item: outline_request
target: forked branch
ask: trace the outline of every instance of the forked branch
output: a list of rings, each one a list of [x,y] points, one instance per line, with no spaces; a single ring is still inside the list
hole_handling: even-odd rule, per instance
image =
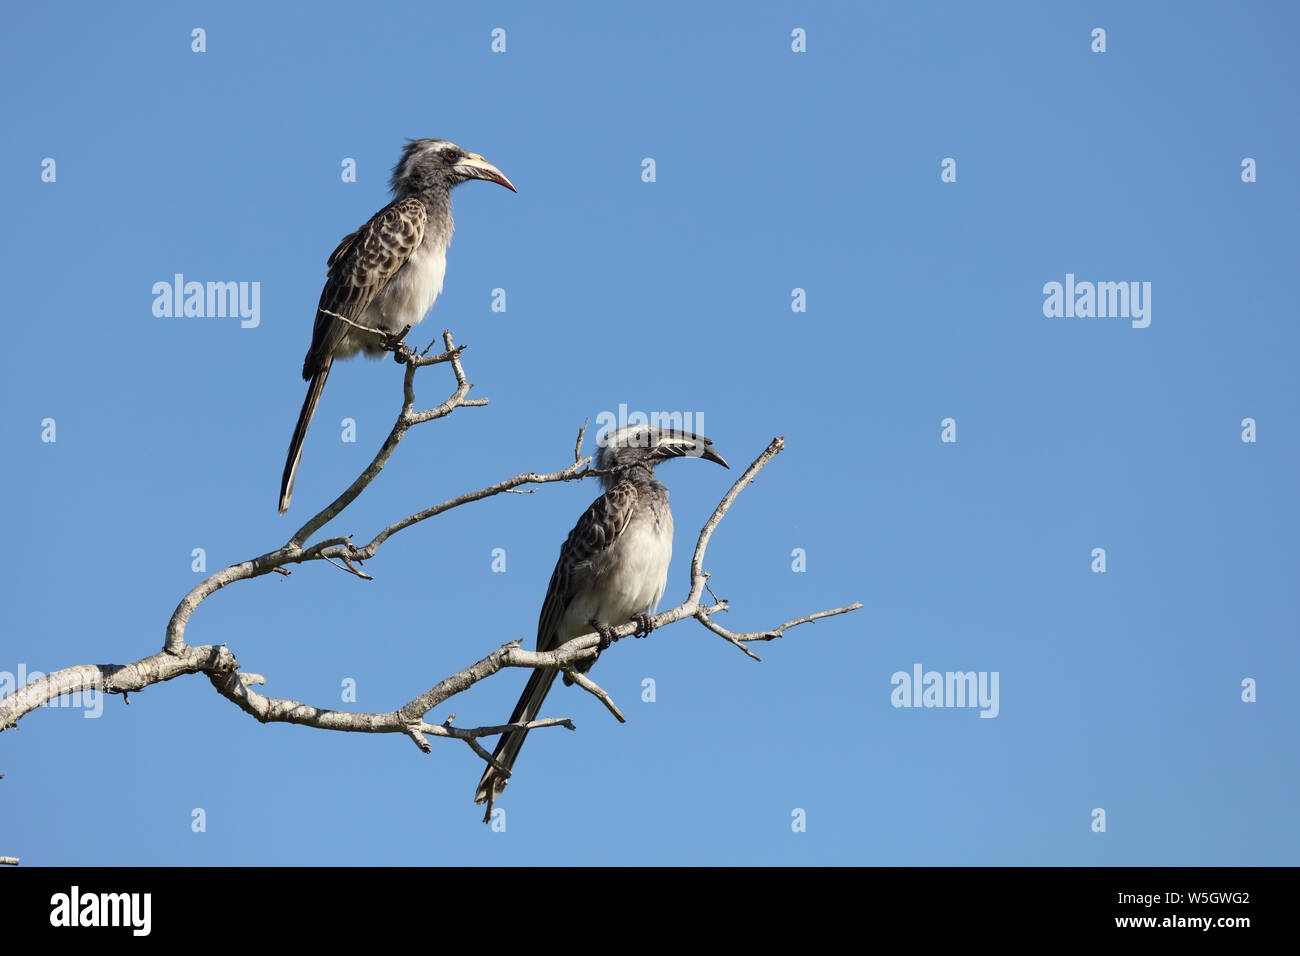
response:
[[[347,537],[324,538],[308,545],[310,538],[354,502],[384,469],[401,441],[414,426],[449,416],[459,408],[486,405],[488,400],[467,398],[472,388],[460,360],[466,346],[456,346],[449,331],[443,333],[444,351],[436,355],[416,354],[397,336],[387,345],[404,368],[401,412],[374,458],[340,496],[311,517],[280,548],[212,573],[182,598],[167,625],[162,650],[129,664],[78,665],[32,680],[0,701],[0,731],[11,728],[29,712],[61,696],[92,691],[125,695],[182,675],[204,673],[219,693],[262,723],[281,722],[340,732],[404,734],[426,753],[432,750],[427,737],[463,740],[480,758],[504,771],[477,740],[512,730],[575,726],[568,718],[545,718],[526,723],[463,728],[452,725],[453,715],[440,724],[427,722],[429,713],[471,686],[507,667],[562,669],[576,684],[599,699],[618,720],[625,719],[611,696],[575,667],[595,655],[600,638],[595,632],[575,637],[551,652],[525,651],[518,641],[509,642],[389,713],[363,713],[320,708],[294,700],[266,696],[252,688],[267,683],[262,675],[241,673],[234,653],[224,645],[189,646],[184,639],[189,618],[205,598],[230,584],[274,572],[288,574],[288,566],[323,560],[367,581],[371,577],[359,568],[394,534],[465,504],[543,484],[581,480],[601,474],[581,452],[587,425],[579,430],[572,463],[554,472],[524,472],[420,510],[380,529],[362,546]],[[780,638],[790,628],[861,608],[860,602],[806,615],[767,631],[732,632],[712,619],[730,606],[711,592],[703,562],[710,538],[745,487],[784,448],[784,438],[775,438],[727,491],[700,532],[692,558],[690,590],[682,603],[649,619],[654,629],[691,617],[753,659],[760,659],[745,645]],[[414,381],[418,368],[450,364],[456,384],[451,394],[436,407],[416,411]],[[638,632],[638,624],[632,622],[609,630],[614,641]],[[707,589],[712,602],[703,601]]]

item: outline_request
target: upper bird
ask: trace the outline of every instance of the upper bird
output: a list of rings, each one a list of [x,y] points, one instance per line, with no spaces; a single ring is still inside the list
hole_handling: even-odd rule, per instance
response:
[[[655,611],[665,589],[672,548],[673,524],[666,487],[654,474],[655,466],[673,457],[696,457],[729,467],[708,439],[688,432],[646,425],[629,425],[603,436],[596,458],[596,469],[613,472],[600,477],[605,491],[577,522],[561,549],[539,616],[537,650],[550,652],[575,637],[595,631],[601,635],[598,651],[609,647],[612,628],[636,620],[640,637],[651,630],[649,615]],[[556,675],[556,669],[534,669],[508,723],[525,723],[535,719]],[[489,803],[485,821],[489,821],[493,802],[506,785],[506,777],[489,764],[476,790],[475,803]],[[493,755],[508,771],[512,768],[527,734],[527,730],[503,733]],[[575,665],[575,670],[585,673],[594,663],[595,657]]]
[[[487,160],[446,140],[428,138],[409,140],[389,180],[395,198],[359,229],[342,240],[327,260],[327,279],[319,301],[311,344],[304,360],[303,379],[311,381],[292,438],[282,478],[278,512],[285,513],[289,506],[305,437],[333,361],[363,351],[372,358],[382,355],[385,341],[422,320],[443,288],[446,250],[453,234],[450,189],[472,179],[489,180],[517,192],[509,179]]]

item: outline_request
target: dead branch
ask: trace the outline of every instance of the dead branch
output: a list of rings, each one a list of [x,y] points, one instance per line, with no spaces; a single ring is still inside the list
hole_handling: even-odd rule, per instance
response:
[[[280,548],[212,573],[184,596],[169,619],[162,650],[129,664],[78,665],[32,680],[0,701],[0,732],[14,727],[27,713],[61,696],[90,690],[123,695],[187,674],[205,673],[216,691],[262,723],[281,722],[340,732],[405,734],[424,753],[431,751],[427,736],[462,740],[485,762],[496,763],[477,740],[512,730],[560,726],[575,729],[569,718],[545,718],[527,723],[466,728],[426,722],[427,715],[447,700],[506,667],[555,668],[564,671],[580,687],[599,699],[619,721],[625,719],[612,697],[575,666],[595,656],[600,637],[594,632],[582,635],[549,652],[527,651],[513,640],[399,707],[387,713],[362,713],[321,708],[293,700],[265,696],[252,688],[267,683],[263,675],[241,673],[234,653],[224,645],[189,646],[184,640],[187,622],[204,599],[230,584],[274,572],[288,575],[288,566],[319,560],[334,564],[365,580],[372,579],[356,565],[373,558],[386,540],[407,528],[465,504],[533,485],[580,480],[600,474],[581,453],[587,425],[579,429],[572,465],[549,473],[525,472],[431,506],[382,528],[363,546],[352,544],[351,536],[326,538],[309,545],[308,540],[360,496],[388,463],[398,445],[412,427],[450,415],[458,408],[486,405],[487,399],[468,399],[471,388],[460,359],[466,346],[455,346],[450,330],[443,332],[444,352],[433,356],[417,355],[397,336],[390,347],[404,367],[402,410],[373,460],[337,498],[310,518]],[[700,532],[692,559],[690,591],[681,603],[650,618],[654,630],[690,617],[758,661],[746,643],[775,640],[792,627],[859,609],[859,603],[805,615],[767,631],[733,632],[713,622],[712,616],[729,608],[728,602],[713,595],[703,563],[711,536],[743,490],[785,446],[780,436],[763,451],[728,490]],[[419,412],[415,408],[414,375],[419,368],[449,363],[456,382],[455,390],[439,405]],[[638,632],[636,622],[609,630],[614,641]],[[707,589],[713,603],[701,603]],[[18,862],[1,856],[0,863]]]

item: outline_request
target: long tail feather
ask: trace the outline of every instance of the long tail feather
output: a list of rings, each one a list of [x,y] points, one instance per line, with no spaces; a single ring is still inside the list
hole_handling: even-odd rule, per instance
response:
[[[555,678],[560,671],[554,669],[534,670],[510,718],[510,723],[520,723],[535,720]],[[512,731],[501,736],[493,755],[508,770],[512,769],[528,731]],[[476,804],[489,803],[489,817],[491,810],[491,803],[505,787],[507,779],[490,764],[479,783],[475,798]]]
[[[306,434],[320,398],[332,364],[332,359],[327,359],[322,368],[313,375],[292,437],[283,474],[279,503],[279,513],[284,515],[290,504],[296,475],[301,459]]]

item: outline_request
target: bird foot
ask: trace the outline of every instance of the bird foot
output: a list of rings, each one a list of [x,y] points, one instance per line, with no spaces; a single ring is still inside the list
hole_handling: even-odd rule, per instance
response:
[[[399,364],[407,364],[415,354],[413,350],[404,340],[405,336],[410,330],[410,326],[406,326],[399,332],[385,334],[382,344],[384,350],[393,352],[395,361]]]
[[[597,646],[598,651],[602,652],[608,649],[614,641],[613,628],[608,625],[592,619],[589,623],[600,636],[600,640]]]
[[[647,637],[654,628],[650,615],[643,612],[634,616],[632,619],[637,625],[637,629],[632,636],[639,639]]]

